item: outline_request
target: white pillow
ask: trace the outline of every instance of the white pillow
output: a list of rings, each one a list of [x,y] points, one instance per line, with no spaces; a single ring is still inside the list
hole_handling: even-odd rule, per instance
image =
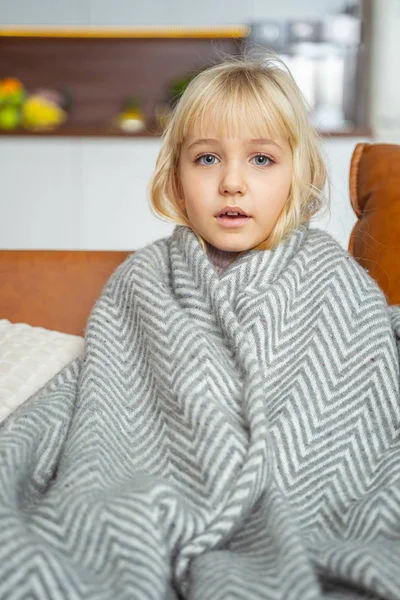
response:
[[[84,341],[82,337],[20,323],[14,324],[5,319],[0,319],[0,422],[6,418],[13,410],[38,390],[67,364],[77,357],[83,354]]]

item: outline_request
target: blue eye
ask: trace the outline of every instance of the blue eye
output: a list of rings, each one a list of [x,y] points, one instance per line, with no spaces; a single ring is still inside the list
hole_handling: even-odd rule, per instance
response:
[[[219,160],[213,155],[209,154],[205,154],[197,158],[195,162],[204,165],[211,165],[215,164],[214,161],[215,160]]]
[[[219,159],[215,156],[211,154],[204,154],[194,160],[195,162],[204,166],[211,166],[215,164]],[[263,154],[258,154],[252,158],[256,165],[263,167],[273,163],[272,159],[267,156]]]
[[[273,162],[268,156],[261,154],[257,155],[251,159],[257,161],[254,163],[258,166],[266,166],[272,163]]]

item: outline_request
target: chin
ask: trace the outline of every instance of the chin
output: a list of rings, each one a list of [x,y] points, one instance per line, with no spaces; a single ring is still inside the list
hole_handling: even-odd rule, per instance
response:
[[[249,250],[253,247],[252,246],[248,244],[241,244],[237,242],[234,242],[230,243],[225,243],[217,244],[216,247],[217,247],[221,250],[228,252],[238,252],[236,253],[244,252]]]
[[[216,235],[202,235],[203,239],[216,248],[222,251],[229,252],[237,252],[235,253],[245,252],[253,248],[254,246],[251,241],[246,242],[242,236]]]

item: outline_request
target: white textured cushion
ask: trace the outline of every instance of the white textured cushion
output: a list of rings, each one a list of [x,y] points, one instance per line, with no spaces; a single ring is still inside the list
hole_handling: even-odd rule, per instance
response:
[[[82,337],[67,334],[38,327],[33,327],[27,324],[14,324],[5,319],[0,319],[0,422],[6,418],[13,410],[38,390],[67,364],[76,357],[83,354],[84,341]]]

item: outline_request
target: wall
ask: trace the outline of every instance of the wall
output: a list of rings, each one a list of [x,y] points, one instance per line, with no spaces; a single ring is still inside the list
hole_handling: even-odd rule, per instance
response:
[[[329,11],[341,7],[346,0],[309,0],[302,2],[295,0],[282,0],[276,3],[269,0],[203,0],[199,1],[179,0],[116,0],[67,0],[15,0],[0,0],[0,24],[67,25],[164,25],[216,25],[239,24],[264,18],[285,18],[289,16],[295,18],[319,18]]]
[[[0,138],[0,167],[1,195],[0,248],[129,249],[136,248],[166,235],[172,230],[172,226],[156,218],[148,208],[147,188],[160,145],[159,139],[66,139],[32,139],[18,138],[9,139]],[[324,142],[324,150],[332,178],[332,199],[330,212],[315,219],[314,225],[326,229],[346,248],[355,218],[348,198],[348,175],[351,155],[358,138],[333,138]]]
[[[371,119],[377,141],[387,142],[400,144],[400,79],[398,69],[398,59],[400,55],[400,0],[376,0],[372,6],[373,10],[372,49],[372,55],[371,108]]]

